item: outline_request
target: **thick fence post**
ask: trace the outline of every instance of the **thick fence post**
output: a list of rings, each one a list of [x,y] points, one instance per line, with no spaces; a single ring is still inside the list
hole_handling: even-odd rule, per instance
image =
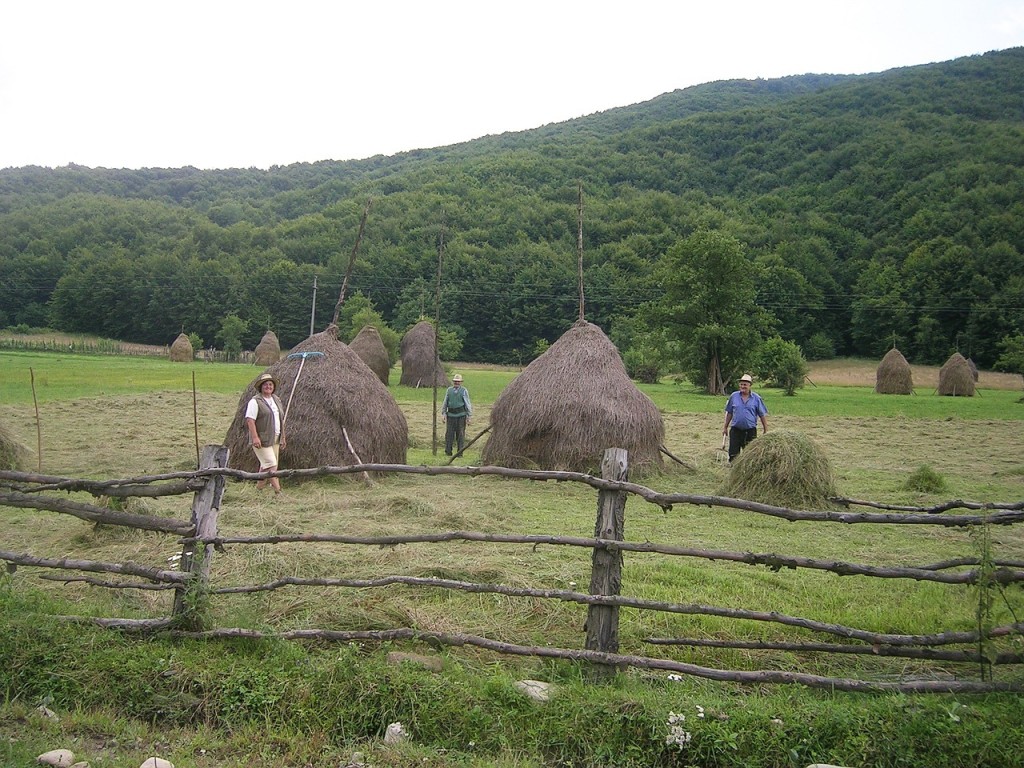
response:
[[[188,623],[195,624],[207,586],[214,548],[193,540],[185,545],[180,562],[180,570],[189,574],[190,578],[185,588],[176,588],[173,614],[175,618],[181,617]],[[191,515],[191,521],[195,531],[194,536],[198,539],[214,537],[218,529],[218,515],[226,481],[222,474],[208,479],[194,497]],[[203,449],[199,469],[227,467],[229,451],[225,445],[206,445]]]
[[[610,653],[618,653],[618,606],[591,605],[588,609],[586,625],[586,649]],[[618,596],[621,591],[622,552],[613,545],[593,549],[590,595]],[[624,491],[601,490],[598,495],[598,511],[594,534],[596,538],[612,541],[622,541],[624,537],[624,514],[627,495]],[[602,463],[602,479],[614,481],[625,481],[628,476],[628,454],[625,449],[610,448],[605,451]],[[598,677],[614,673],[614,667],[595,665],[594,671]]]

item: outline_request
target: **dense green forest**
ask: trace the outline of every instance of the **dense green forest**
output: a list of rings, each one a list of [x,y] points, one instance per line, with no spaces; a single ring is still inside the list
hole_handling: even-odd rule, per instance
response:
[[[693,234],[712,230],[740,245],[757,312],[740,307],[752,339],[777,336],[800,345],[810,357],[834,353],[879,356],[895,342],[912,362],[936,363],[957,349],[984,367],[996,362],[1002,340],[1024,331],[1024,47],[980,56],[862,76],[807,75],[771,80],[717,82],[679,90],[642,103],[528,131],[491,136],[456,145],[346,162],[304,163],[262,170],[15,168],[0,170],[0,326],[43,326],[145,343],[168,343],[183,329],[213,346],[229,314],[245,321],[245,345],[252,348],[268,327],[289,347],[308,335],[315,278],[317,331],[331,318],[366,201],[373,200],[350,285],[399,333],[433,308],[442,231],[441,324],[462,338],[462,360],[524,362],[562,334],[577,317],[577,190],[582,185],[586,317],[608,331],[625,352],[659,338],[658,320],[679,293],[664,290],[673,249]]]

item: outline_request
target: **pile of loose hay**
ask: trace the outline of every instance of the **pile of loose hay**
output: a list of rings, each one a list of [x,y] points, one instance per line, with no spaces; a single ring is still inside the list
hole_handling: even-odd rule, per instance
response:
[[[938,395],[951,396],[973,397],[975,393],[975,379],[970,364],[959,352],[952,354],[940,370],[939,375]]]
[[[776,430],[755,440],[746,447],[734,461],[721,491],[722,495],[779,506],[810,509],[831,506],[829,499],[837,495],[835,476],[829,460],[819,446],[802,433],[784,430]]]
[[[29,452],[27,448],[18,441],[4,426],[0,423],[0,470],[22,471],[28,459]]]
[[[194,350],[190,340],[186,334],[180,333],[170,347],[169,357],[172,362],[191,362],[194,358]]]
[[[883,357],[876,370],[876,379],[875,392],[881,394],[913,394],[913,384],[911,366],[901,352],[894,347]]]

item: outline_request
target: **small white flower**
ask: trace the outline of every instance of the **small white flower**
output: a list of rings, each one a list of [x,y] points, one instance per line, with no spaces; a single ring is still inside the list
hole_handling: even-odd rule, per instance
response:
[[[700,718],[704,718],[705,716],[705,711],[703,707],[699,705],[696,705],[697,713],[697,717]]]
[[[667,680],[677,682],[682,680],[682,676],[677,674],[672,673],[674,674],[670,674],[667,676]]]

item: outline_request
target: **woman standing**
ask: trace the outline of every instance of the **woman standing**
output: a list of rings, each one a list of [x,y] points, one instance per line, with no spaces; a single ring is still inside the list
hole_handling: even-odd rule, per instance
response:
[[[276,394],[277,383],[272,374],[264,373],[256,380],[255,385],[258,394],[251,398],[246,407],[245,420],[253,450],[260,464],[260,472],[273,472],[278,469],[279,451],[286,447],[286,440],[283,428],[283,406]],[[272,476],[269,481],[276,494],[282,493],[279,478]],[[266,486],[267,480],[258,480],[256,487],[260,490]]]

